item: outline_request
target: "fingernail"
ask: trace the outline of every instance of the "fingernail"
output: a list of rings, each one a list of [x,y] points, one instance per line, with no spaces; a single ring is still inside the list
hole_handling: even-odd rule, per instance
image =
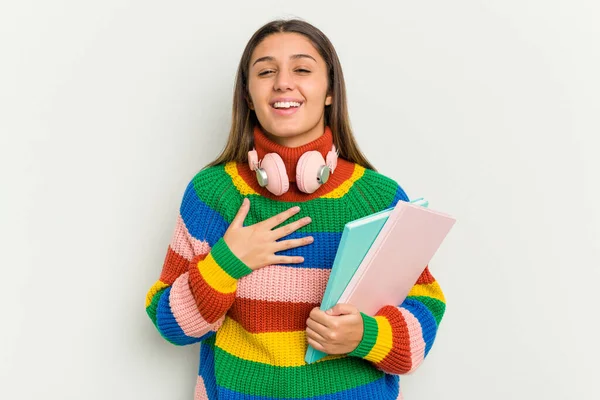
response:
[[[292,209],[297,212],[300,211],[300,207],[298,206],[296,206]]]

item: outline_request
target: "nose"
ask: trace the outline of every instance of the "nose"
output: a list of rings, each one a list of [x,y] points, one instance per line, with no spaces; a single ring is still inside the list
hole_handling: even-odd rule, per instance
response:
[[[276,91],[283,90],[293,90],[295,84],[292,75],[285,69],[281,69],[283,70],[278,71],[276,78],[274,82],[274,88]]]

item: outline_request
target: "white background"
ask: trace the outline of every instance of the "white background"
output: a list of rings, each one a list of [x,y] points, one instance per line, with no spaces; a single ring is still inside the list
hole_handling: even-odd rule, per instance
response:
[[[158,277],[186,183],[223,147],[229,128],[234,76],[243,48],[256,29],[273,18],[298,16],[319,27],[334,43],[345,71],[353,129],[363,150],[381,172],[396,179],[412,197],[427,196],[433,208],[456,215],[458,222],[432,263],[432,270],[445,292],[449,304],[434,347],[420,370],[402,380],[405,399],[599,399],[598,297],[600,242],[600,142],[600,4],[595,0],[531,0],[381,1],[228,2],[121,0],[87,1],[21,1],[3,2],[0,8],[0,197],[2,305],[0,336],[0,399],[191,399],[197,371],[198,346],[178,348],[161,339],[143,310],[147,290]]]

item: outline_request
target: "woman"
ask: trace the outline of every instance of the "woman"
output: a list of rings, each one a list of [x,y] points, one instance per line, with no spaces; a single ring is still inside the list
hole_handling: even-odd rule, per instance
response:
[[[397,182],[376,172],[360,151],[350,129],[342,70],[333,46],[323,33],[304,21],[292,20],[270,22],[254,33],[242,55],[235,86],[232,127],[224,152],[192,179],[184,194],[179,217],[158,282],[148,291],[146,311],[163,337],[177,346],[201,342],[200,364],[195,399],[400,399],[399,375],[414,371],[429,352],[445,309],[445,300],[439,286],[427,267],[402,305],[386,305],[374,317],[360,313],[352,304],[339,304],[323,313],[319,307],[345,223],[409,200]],[[330,355],[311,365],[303,361],[308,344]]]

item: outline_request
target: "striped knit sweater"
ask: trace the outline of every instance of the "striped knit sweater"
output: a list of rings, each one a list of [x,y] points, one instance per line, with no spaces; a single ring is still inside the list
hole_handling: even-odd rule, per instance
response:
[[[246,399],[250,400],[291,399],[335,400],[348,399],[402,399],[398,375],[413,372],[430,351],[445,308],[445,299],[440,288],[427,267],[402,305],[386,305],[374,316],[363,315],[364,335],[358,347],[348,355],[330,355],[313,364],[306,364],[303,359],[307,348],[306,321],[312,308],[320,305],[345,223],[409,200],[402,188],[392,179],[342,159],[328,182],[311,195],[300,192],[295,185],[295,163],[306,150],[319,150],[325,156],[332,143],[332,132],[327,128],[320,138],[302,147],[286,148],[273,143],[257,128],[254,133],[256,149],[260,159],[268,152],[276,152],[283,157],[291,182],[289,192],[278,197],[260,187],[247,164],[232,162],[202,170],[192,179],[184,193],[174,233],[168,249],[159,280],[150,288],[146,300],[146,311],[161,335],[172,344],[184,345],[200,342],[200,364],[194,399]],[[314,236],[314,243],[277,254],[304,256],[303,264],[271,265],[253,272],[232,253],[223,239],[224,234],[237,212],[245,196],[251,200],[251,208],[245,222],[246,226],[262,221],[295,205],[301,206],[301,212],[288,220],[286,224],[308,215],[314,221],[284,239]]]

